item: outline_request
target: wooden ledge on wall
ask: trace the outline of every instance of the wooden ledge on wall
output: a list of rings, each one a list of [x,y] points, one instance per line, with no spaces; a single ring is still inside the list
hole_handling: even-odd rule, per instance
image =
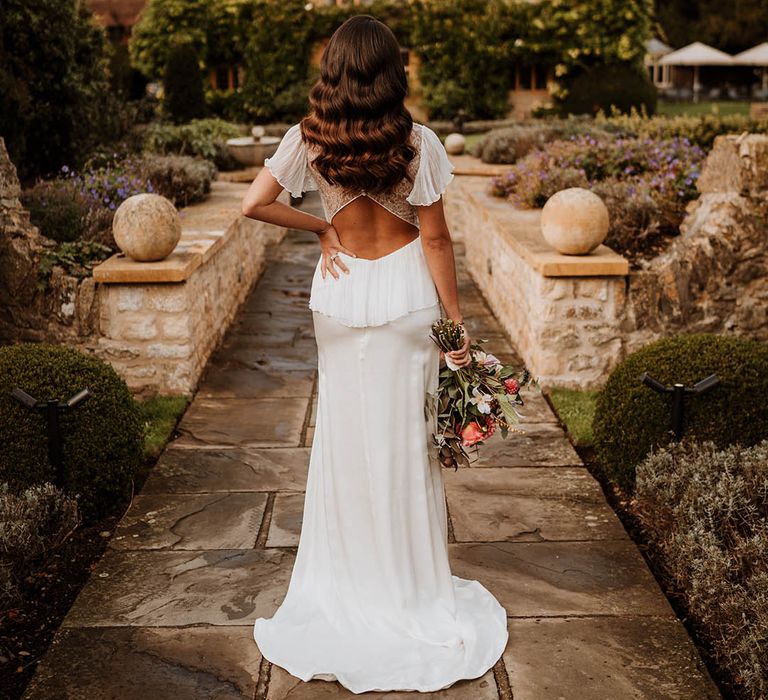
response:
[[[226,232],[222,231],[183,231],[181,239],[172,253],[163,260],[152,262],[138,262],[121,253],[117,253],[93,268],[94,281],[104,283],[141,283],[182,282],[188,279],[194,271],[212,257],[224,243]]]
[[[485,219],[485,224],[493,227],[501,234],[512,250],[537,272],[544,277],[588,277],[625,276],[629,274],[629,261],[603,244],[588,255],[564,255],[552,248],[543,238],[540,224],[541,210],[523,210],[514,208],[509,202],[491,195],[484,191],[475,190],[468,193]]]

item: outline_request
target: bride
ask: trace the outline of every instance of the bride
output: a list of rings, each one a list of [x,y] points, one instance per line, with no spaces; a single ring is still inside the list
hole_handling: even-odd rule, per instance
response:
[[[345,22],[333,35],[322,57],[320,78],[310,91],[310,113],[287,131],[276,152],[251,185],[241,205],[245,216],[290,228],[316,232],[321,250],[309,297],[318,351],[318,402],[299,544],[286,596],[273,617],[256,619],[253,636],[264,657],[300,679],[337,680],[352,692],[400,690],[435,691],[484,674],[500,657],[507,643],[506,611],[481,583],[456,577],[450,571],[442,469],[429,444],[434,427],[425,414],[425,397],[437,389],[440,353],[429,337],[432,323],[442,315],[462,323],[452,245],[441,198],[454,170],[435,132],[414,121],[404,105],[407,83],[398,43],[388,27],[369,15],[358,15]],[[284,188],[295,195],[319,189],[325,220],[275,201]],[[467,332],[462,350],[447,354],[458,367],[469,363],[469,337]]]

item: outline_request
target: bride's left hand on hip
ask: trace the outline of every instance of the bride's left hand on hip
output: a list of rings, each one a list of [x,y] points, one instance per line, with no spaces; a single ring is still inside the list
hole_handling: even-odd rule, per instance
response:
[[[354,253],[342,246],[336,230],[332,225],[328,225],[330,226],[318,235],[320,241],[322,252],[321,273],[324,280],[326,277],[328,271],[337,280],[339,277],[336,266],[345,273],[349,275],[349,270],[342,260],[338,258],[339,254],[343,253],[352,257],[357,257]]]

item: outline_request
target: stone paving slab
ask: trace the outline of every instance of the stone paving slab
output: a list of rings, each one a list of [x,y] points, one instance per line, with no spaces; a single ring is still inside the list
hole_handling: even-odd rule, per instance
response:
[[[222,345],[217,352],[217,358],[224,361],[235,362],[250,368],[281,372],[296,371],[313,372],[317,366],[316,345],[314,339],[304,339],[290,345],[274,346],[265,346],[254,342],[252,336],[244,334],[232,334]]]
[[[356,695],[339,684],[341,683],[316,679],[306,683],[291,675],[280,667],[272,665],[267,700],[321,700],[325,699],[368,698],[379,700],[423,700],[427,698],[438,700],[497,700],[498,694],[492,670],[477,679],[462,680],[443,690],[431,693],[400,691],[394,692],[377,692],[371,691]]]
[[[280,493],[275,496],[274,504],[268,537],[266,541],[266,547],[287,547],[298,546],[302,520],[305,497],[305,493]]]
[[[202,449],[173,446],[166,449],[150,474],[142,490],[143,494],[205,493],[237,491],[298,491],[305,489],[310,449],[302,448],[265,449],[249,448],[238,448]]]
[[[581,465],[581,460],[560,427],[553,423],[521,423],[515,426],[515,431],[511,431],[505,440],[498,433],[492,437],[470,456],[472,468],[497,467],[553,467]]]
[[[614,512],[606,503],[600,486],[584,468],[531,468],[460,470],[443,476],[456,542],[531,541],[627,539],[627,534]]]
[[[510,617],[597,615],[645,615],[672,617],[674,613],[632,541],[596,541],[592,542],[570,542],[459,544],[449,545],[453,573],[463,578],[477,579],[497,597]]]
[[[261,367],[253,367],[234,361],[224,361],[210,369],[203,378],[195,398],[225,399],[236,398],[240,399],[255,398],[294,398],[311,396],[316,371],[278,371]]]
[[[255,550],[219,550],[195,552],[165,551],[107,551],[73,605],[64,622],[65,627],[138,626],[171,627],[190,625],[252,626],[256,617],[272,615],[285,595],[294,559],[294,552],[283,549]]]
[[[110,541],[110,546],[119,550],[152,549],[192,550],[227,549],[252,549],[255,545],[267,502],[267,493],[229,493],[170,495],[172,494],[137,495]]]
[[[300,445],[300,439],[309,403],[309,398],[293,397],[289,398],[241,399],[195,399],[187,410],[178,427],[182,435],[175,443],[187,445],[223,445],[269,447],[296,447]]]
[[[120,628],[67,628],[59,631],[46,658],[24,696],[25,700],[183,700],[195,698],[214,698],[218,700],[252,700],[256,691],[261,660],[261,655],[253,641],[251,629],[246,627],[202,627],[168,628],[124,627]]]
[[[296,334],[296,337],[314,337],[314,329],[311,323],[311,318],[305,314],[296,312],[277,314],[268,311],[250,312],[241,310],[234,320],[229,332],[225,338],[225,343],[230,333],[270,336],[281,332],[290,331]]]
[[[685,629],[678,620],[636,617],[588,617],[578,618],[513,619],[509,621],[510,640],[503,656],[516,700],[552,700],[556,698],[577,698],[581,700],[635,699],[652,700],[714,700],[720,697]]]

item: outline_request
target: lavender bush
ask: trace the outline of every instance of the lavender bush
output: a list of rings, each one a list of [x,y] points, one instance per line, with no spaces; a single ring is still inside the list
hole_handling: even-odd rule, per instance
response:
[[[116,249],[111,229],[113,215],[121,203],[131,196],[141,193],[157,193],[166,197],[179,207],[200,201],[207,195],[216,173],[215,167],[207,160],[185,156],[162,156],[150,154],[143,156],[129,156],[108,161],[97,167],[89,167],[79,173],[65,165],[57,179],[39,182],[22,194],[23,204],[30,212],[32,222],[48,237],[59,242],[92,241]]]
[[[18,598],[20,585],[38,563],[64,542],[79,525],[81,521],[76,498],[66,494],[50,483],[32,486],[18,493],[12,492],[6,483],[0,483],[0,604],[8,605]]]
[[[732,447],[719,451],[712,442],[686,445],[675,444],[648,457],[637,469],[635,496],[640,517],[667,574],[683,596],[690,617],[708,643],[717,662],[731,677],[740,697],[758,700],[768,696],[768,517],[768,445],[767,441],[750,448]]]
[[[515,205],[524,208],[542,207],[548,198],[560,189],[577,186],[591,189],[603,197],[610,212],[611,224],[607,244],[633,260],[657,251],[668,237],[676,235],[688,202],[697,197],[696,184],[705,155],[701,147],[684,137],[658,140],[647,138],[596,138],[591,135],[582,135],[566,140],[555,141],[533,151],[514,165],[509,172],[492,180],[491,190],[494,195],[507,198]]]

